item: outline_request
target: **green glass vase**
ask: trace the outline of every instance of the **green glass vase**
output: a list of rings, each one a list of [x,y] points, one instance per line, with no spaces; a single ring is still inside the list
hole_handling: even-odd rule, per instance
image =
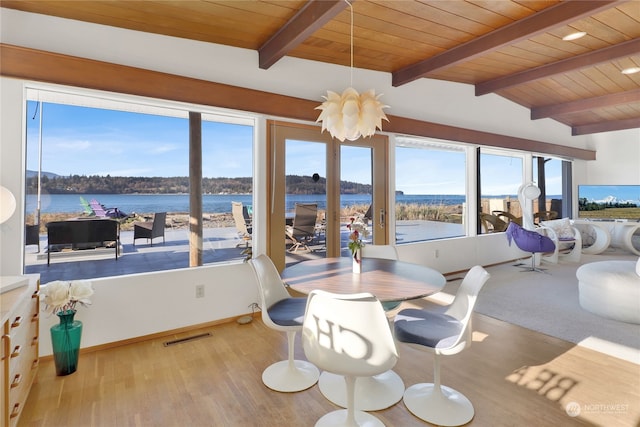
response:
[[[55,325],[50,328],[56,373],[59,376],[64,376],[75,372],[77,368],[82,330],[82,322],[74,319],[76,310],[67,310],[57,313],[61,323]]]

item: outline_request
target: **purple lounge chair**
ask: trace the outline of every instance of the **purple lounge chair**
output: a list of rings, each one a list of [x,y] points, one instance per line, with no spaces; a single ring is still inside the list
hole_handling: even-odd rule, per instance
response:
[[[536,267],[535,264],[535,253],[547,253],[555,251],[555,243],[548,237],[540,234],[533,230],[527,230],[514,222],[510,222],[507,228],[506,233],[507,238],[510,246],[513,240],[518,248],[524,251],[532,253],[532,266],[523,271],[531,271],[544,272],[544,270]]]
[[[93,211],[96,217],[107,218],[114,218],[118,219],[127,217],[128,215],[117,208],[106,208],[95,199],[92,199],[89,203],[89,205]]]

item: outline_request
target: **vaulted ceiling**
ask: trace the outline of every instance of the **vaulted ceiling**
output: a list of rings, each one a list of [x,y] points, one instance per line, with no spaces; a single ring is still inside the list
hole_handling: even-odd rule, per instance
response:
[[[394,86],[408,85],[420,78],[438,79],[474,85],[477,97],[493,93],[530,109],[532,120],[550,118],[571,127],[573,136],[640,127],[640,73],[626,74],[621,71],[640,66],[640,1],[574,0],[565,1],[509,0],[353,0],[353,62],[355,67],[391,73]],[[142,31],[256,50],[260,53],[257,66],[266,70],[283,57],[288,56],[349,66],[351,62],[351,14],[349,4],[343,0],[235,0],[143,1],[121,0],[110,1],[0,0],[2,7]],[[563,37],[578,32],[587,33],[579,39],[564,41]]]

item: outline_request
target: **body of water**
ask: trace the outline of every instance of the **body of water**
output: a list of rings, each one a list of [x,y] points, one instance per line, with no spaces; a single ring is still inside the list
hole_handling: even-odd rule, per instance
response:
[[[76,194],[51,195],[47,194],[41,196],[41,213],[81,213],[85,210],[80,201],[80,196],[88,202],[95,199],[107,208],[117,208],[124,213],[181,212],[189,212],[189,194],[84,194],[80,195]],[[231,212],[231,201],[241,202],[246,205],[252,205],[252,195],[203,195],[203,213],[218,213]],[[461,195],[396,195],[396,203],[411,203],[441,205],[455,205],[465,203],[465,196]],[[317,202],[320,210],[326,209],[326,198],[321,195],[286,195],[286,209],[289,211],[293,210],[295,203],[310,203]],[[371,201],[371,196],[366,194],[341,195],[341,207],[356,205],[368,205]],[[27,195],[27,203],[26,210],[27,214],[34,213],[37,207],[37,195]]]

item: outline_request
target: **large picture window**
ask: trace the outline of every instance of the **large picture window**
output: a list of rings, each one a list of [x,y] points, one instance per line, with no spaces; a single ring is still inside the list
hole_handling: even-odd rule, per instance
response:
[[[27,104],[25,203],[25,273],[40,273],[43,283],[53,280],[68,280],[188,267],[190,240],[190,188],[189,111],[185,108],[129,102],[76,95],[52,94],[34,90]],[[246,258],[245,249],[250,243],[236,226],[232,213],[232,201],[243,202],[251,214],[253,187],[253,119],[204,112],[201,126],[202,144],[202,263],[241,262]],[[119,248],[109,235],[54,238],[49,242],[51,223],[61,223],[66,229],[95,229],[101,221],[116,221],[119,229]],[[157,222],[165,214],[160,230],[152,234],[138,233],[140,224]],[[51,102],[37,100],[41,98],[54,98]]]
[[[465,236],[465,229],[463,223],[467,198],[466,183],[466,156],[464,148],[455,145],[420,139],[400,138],[396,140],[395,160],[396,175],[395,180],[395,220],[396,226],[395,243],[399,244],[446,238]]]
[[[522,218],[522,212],[517,196],[519,188],[523,181],[524,173],[523,156],[505,154],[490,150],[480,149],[479,176],[480,187],[478,208],[479,212],[479,234],[506,231],[509,222]]]
[[[542,156],[533,156],[533,178],[542,192],[539,197],[533,204],[534,220],[537,224],[540,220],[547,220],[564,217],[571,217],[571,202],[572,198],[571,185],[571,162],[555,158]]]

